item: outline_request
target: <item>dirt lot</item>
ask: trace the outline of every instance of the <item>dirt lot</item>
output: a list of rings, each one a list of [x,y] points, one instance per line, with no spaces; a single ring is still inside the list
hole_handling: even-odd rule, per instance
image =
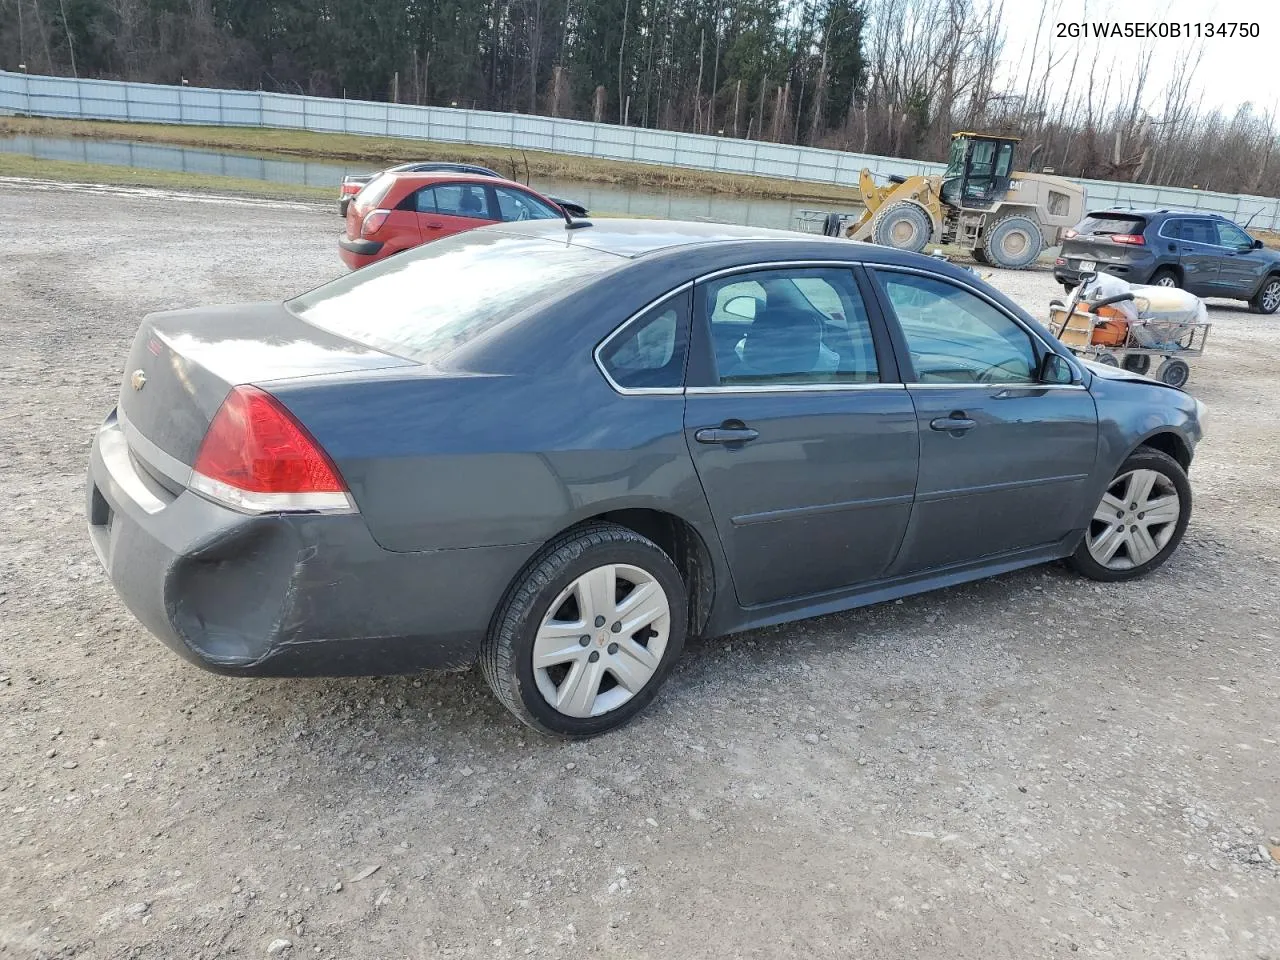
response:
[[[542,741],[508,718],[475,673],[382,680],[242,681],[205,674],[169,653],[125,612],[101,573],[84,534],[82,487],[89,437],[115,396],[127,345],[144,310],[202,303],[281,297],[340,273],[330,207],[163,200],[122,190],[76,191],[0,183],[0,333],[5,373],[0,384],[0,956],[193,958],[260,956],[356,958],[515,957],[1236,957],[1280,959],[1280,848],[1280,322],[1217,303],[1211,353],[1193,373],[1192,390],[1210,405],[1209,433],[1192,472],[1197,509],[1180,554],[1149,581],[1105,589],[1046,567],[895,604],[693,645],[655,706],[624,733],[578,745]],[[1046,273],[996,274],[994,282],[1039,314],[1056,289]]]

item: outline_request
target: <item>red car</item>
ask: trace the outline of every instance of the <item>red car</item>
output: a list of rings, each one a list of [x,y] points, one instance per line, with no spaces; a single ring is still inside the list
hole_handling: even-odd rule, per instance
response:
[[[411,247],[492,223],[542,219],[567,219],[563,210],[551,200],[518,183],[490,177],[458,173],[405,173],[385,172],[367,184],[347,207],[345,236],[339,241],[341,259],[354,270]]]

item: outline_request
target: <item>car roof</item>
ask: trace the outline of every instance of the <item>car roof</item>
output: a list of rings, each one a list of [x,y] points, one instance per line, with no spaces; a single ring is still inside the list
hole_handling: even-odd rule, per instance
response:
[[[562,221],[540,220],[511,223],[492,228],[515,234],[572,242],[576,246],[629,258],[651,256],[677,247],[685,248],[737,241],[766,241],[809,244],[828,248],[826,255],[831,256],[830,244],[845,247],[854,241],[786,230],[712,222],[616,218],[597,218],[570,231]]]
[[[1194,210],[1171,208],[1131,208],[1113,207],[1088,212],[1087,216],[1091,217],[1106,216],[1140,216],[1150,218],[1157,218],[1163,216],[1194,216],[1209,219],[1228,219],[1221,214],[1211,211]]]
[[[392,177],[399,181],[419,181],[423,184],[438,182],[444,183],[451,182],[475,183],[482,182],[488,185],[511,185],[536,194],[537,190],[517,181],[476,173],[453,170],[405,171],[387,170],[384,175]]]

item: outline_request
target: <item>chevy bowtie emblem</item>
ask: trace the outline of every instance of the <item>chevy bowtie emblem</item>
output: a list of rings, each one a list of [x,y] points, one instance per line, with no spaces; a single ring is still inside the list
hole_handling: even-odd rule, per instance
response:
[[[132,386],[135,391],[140,391],[145,385],[147,381],[146,375],[142,369],[138,369],[132,373],[130,380]]]

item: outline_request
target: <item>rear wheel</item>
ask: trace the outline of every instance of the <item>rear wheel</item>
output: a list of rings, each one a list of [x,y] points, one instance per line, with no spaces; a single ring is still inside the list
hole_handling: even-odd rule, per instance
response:
[[[1258,291],[1250,301],[1250,306],[1254,311],[1264,314],[1274,314],[1280,307],[1280,276],[1270,276],[1264,282]]]
[[[1190,486],[1185,472],[1176,460],[1164,453],[1147,447],[1140,447],[1123,464],[1109,485],[1093,515],[1085,535],[1069,562],[1076,571],[1091,579],[1112,582],[1141,577],[1163,564],[1178,546],[1190,516],[1192,501]]]
[[[979,246],[974,248],[972,251],[972,256],[975,261],[981,264],[990,265],[991,262],[987,255],[986,250]]]
[[[1095,362],[1109,366],[1116,367],[1120,366],[1119,360],[1116,354],[1108,350],[1101,350],[1094,357]]]
[[[909,201],[899,201],[884,208],[876,214],[872,231],[872,238],[875,244],[918,252],[924,248],[932,235],[932,222],[926,211],[916,203]]]
[[[989,259],[995,265],[1010,269],[1026,267],[1037,259],[1043,248],[1043,239],[1038,223],[1032,218],[1022,215],[1011,215],[998,220],[986,233],[983,244]]]
[[[1148,285],[1169,288],[1175,288],[1179,287],[1179,280],[1176,272],[1168,268],[1162,268],[1153,273]]]
[[[626,724],[652,700],[682,650],[687,624],[687,599],[683,582],[671,559],[654,543],[624,526],[598,523],[567,532],[543,548],[509,591],[482,646],[480,661],[483,674],[503,705],[531,728],[570,739],[595,736]]]

